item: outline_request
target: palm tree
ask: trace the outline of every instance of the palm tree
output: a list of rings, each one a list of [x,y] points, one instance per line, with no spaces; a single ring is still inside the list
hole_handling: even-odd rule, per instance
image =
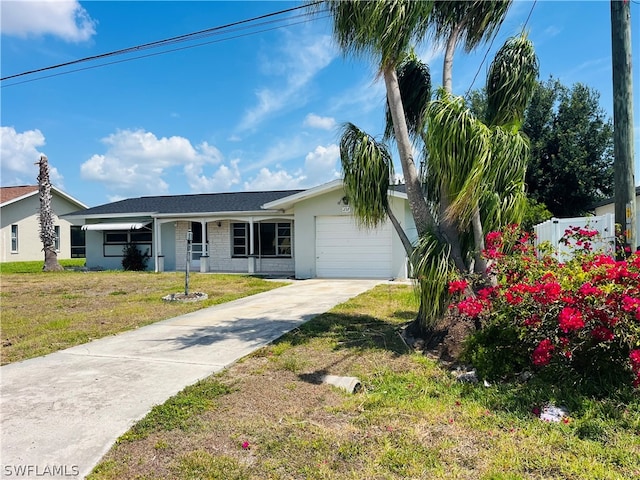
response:
[[[413,158],[412,147],[398,80],[397,69],[411,46],[422,39],[426,35],[433,1],[382,0],[358,1],[329,0],[325,2],[333,17],[333,29],[335,38],[345,54],[368,55],[375,59],[385,83],[388,104],[400,160],[406,185],[406,190],[412,214],[419,235],[423,235],[434,228],[435,220],[424,198],[421,180]]]
[[[447,300],[446,283],[455,270],[465,275],[469,268],[469,249],[468,232],[471,224],[476,235],[475,250],[479,254],[482,240],[481,206],[510,204],[499,195],[494,198],[482,188],[499,187],[498,193],[510,186],[517,194],[521,169],[510,175],[504,164],[493,158],[492,153],[512,150],[519,157],[519,150],[526,147],[522,140],[488,127],[470,114],[461,100],[450,95],[453,55],[458,42],[464,40],[466,49],[470,50],[493,36],[503,20],[511,0],[491,2],[383,0],[363,1],[324,1],[333,16],[334,35],[344,52],[374,57],[385,82],[387,97],[387,139],[393,133],[404,175],[409,204],[420,239],[416,246],[410,245],[394,217],[389,216],[411,257],[421,293],[421,308],[413,330],[423,334],[445,312]],[[372,226],[384,221],[389,211],[386,196],[392,164],[387,147],[348,123],[344,128],[341,144],[341,154],[346,188],[353,200],[356,215],[367,225]],[[446,41],[444,88],[435,102],[430,102],[431,92],[428,68],[408,52],[413,43],[424,39],[430,26],[434,26],[433,38]],[[425,180],[419,175],[412,153],[411,137],[423,139],[425,145],[426,183],[426,196],[424,190]],[[515,91],[506,87],[495,78],[496,101]],[[502,61],[518,50],[512,48],[503,52]],[[505,75],[506,83],[514,84],[513,76]],[[476,260],[476,268],[484,269],[483,264]],[[464,155],[457,154],[462,145]]]
[[[44,260],[43,271],[59,271],[64,268],[59,264],[55,247],[55,237],[54,214],[52,210],[51,201],[52,197],[51,192],[51,185],[49,177],[49,171],[48,160],[45,155],[41,155],[38,164],[39,166],[39,174],[37,178],[39,186],[39,191],[40,209],[39,213],[40,229],[40,237],[43,244],[44,256]]]

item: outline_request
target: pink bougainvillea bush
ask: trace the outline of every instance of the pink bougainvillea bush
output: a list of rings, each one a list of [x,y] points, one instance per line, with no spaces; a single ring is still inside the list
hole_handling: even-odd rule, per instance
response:
[[[480,374],[489,377],[504,376],[525,370],[541,372],[558,381],[576,380],[590,382],[629,382],[640,388],[640,253],[636,253],[619,262],[605,253],[591,251],[591,242],[598,233],[581,227],[566,230],[563,243],[575,246],[573,259],[560,264],[549,247],[536,251],[529,235],[513,225],[501,232],[492,232],[487,235],[485,256],[490,260],[490,272],[495,286],[481,288],[472,293],[464,279],[452,281],[449,290],[454,298],[451,308],[481,324],[483,328],[468,341],[465,358],[476,366]]]

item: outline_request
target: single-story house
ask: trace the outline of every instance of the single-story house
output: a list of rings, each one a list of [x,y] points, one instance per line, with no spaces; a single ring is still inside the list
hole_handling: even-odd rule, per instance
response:
[[[40,237],[39,210],[40,206],[38,185],[0,187],[0,262],[44,260],[43,246]],[[76,224],[74,219],[61,217],[65,214],[88,208],[86,205],[52,185],[51,191],[52,197],[52,210],[55,215],[56,249],[59,259],[79,258],[84,257],[84,233],[81,229],[81,224]]]
[[[188,260],[190,269],[202,272],[237,272],[287,275],[302,279],[318,277],[337,278],[407,278],[407,258],[401,242],[389,221],[374,230],[360,228],[354,217],[340,179],[305,190],[218,193],[131,198],[68,214],[67,218],[83,221],[86,234],[86,265],[90,268],[120,269],[124,247],[129,243],[135,243],[141,251],[150,257],[148,268],[155,271],[185,271]],[[416,232],[403,186],[392,186],[389,191],[391,208],[411,239],[415,240]]]

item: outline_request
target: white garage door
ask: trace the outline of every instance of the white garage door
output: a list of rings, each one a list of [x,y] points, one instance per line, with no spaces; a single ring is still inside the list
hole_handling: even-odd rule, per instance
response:
[[[316,276],[322,278],[392,278],[392,227],[390,222],[374,230],[358,228],[351,216],[317,216],[316,221]]]

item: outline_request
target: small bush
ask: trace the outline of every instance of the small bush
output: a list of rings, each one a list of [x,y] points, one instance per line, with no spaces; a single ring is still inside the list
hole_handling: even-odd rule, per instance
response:
[[[122,265],[124,270],[133,271],[142,271],[146,270],[149,257],[145,254],[141,252],[135,244],[130,243],[125,246],[123,250],[123,254]]]
[[[499,377],[525,369],[538,372],[557,384],[573,384],[600,390],[631,382],[640,387],[640,252],[620,261],[601,253],[593,252],[591,245],[598,231],[575,227],[567,230],[563,242],[574,249],[574,258],[562,264],[549,252],[535,252],[530,236],[516,227],[511,227],[503,232],[492,232],[487,235],[487,256],[492,263],[491,273],[498,285],[480,290],[469,296],[465,279],[451,282],[449,291],[462,297],[454,306],[461,313],[481,323],[482,329],[469,340],[465,356],[486,377]]]

